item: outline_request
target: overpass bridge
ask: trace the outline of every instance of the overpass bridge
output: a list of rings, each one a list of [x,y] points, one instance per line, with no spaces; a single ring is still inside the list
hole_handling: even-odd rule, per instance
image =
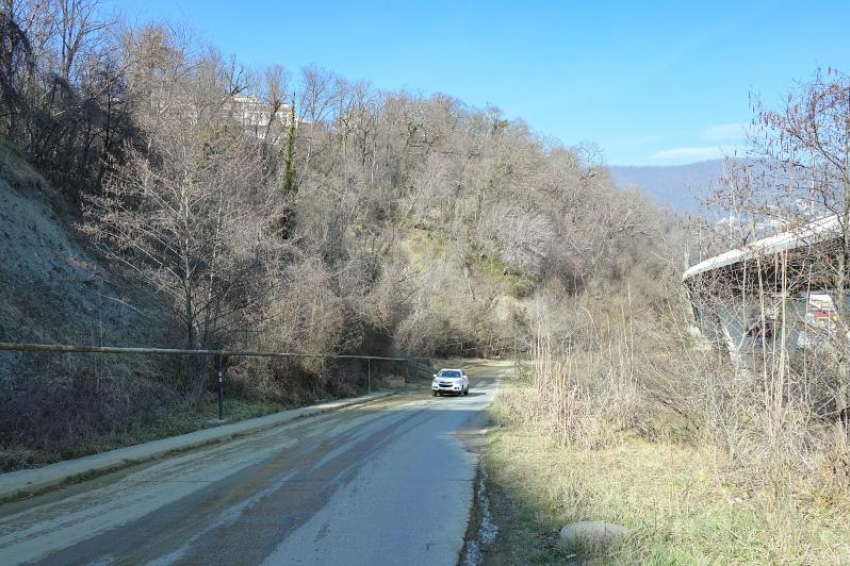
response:
[[[839,216],[830,215],[789,230],[725,252],[694,265],[685,271],[683,278],[700,332],[714,345],[727,348],[734,361],[743,363],[768,349],[782,348],[785,352],[807,349],[817,344],[834,340],[840,323],[838,313],[850,311],[847,291],[848,270],[845,235],[850,233]]]

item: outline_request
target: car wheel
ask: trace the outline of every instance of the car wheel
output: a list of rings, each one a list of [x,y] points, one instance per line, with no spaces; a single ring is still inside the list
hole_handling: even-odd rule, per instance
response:
[[[468,396],[469,394],[469,388],[467,387],[464,392],[464,396]]]
[[[437,397],[438,396],[438,392],[436,391],[432,391],[433,397]]]

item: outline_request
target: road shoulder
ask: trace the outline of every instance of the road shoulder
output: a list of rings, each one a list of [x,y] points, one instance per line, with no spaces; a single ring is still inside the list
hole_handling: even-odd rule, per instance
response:
[[[389,397],[395,393],[376,393],[365,396],[294,409],[163,439],[48,465],[40,468],[26,469],[0,474],[0,503],[6,502],[44,493],[63,486],[111,472],[133,465],[159,459],[172,454],[228,440],[260,431],[296,420]]]

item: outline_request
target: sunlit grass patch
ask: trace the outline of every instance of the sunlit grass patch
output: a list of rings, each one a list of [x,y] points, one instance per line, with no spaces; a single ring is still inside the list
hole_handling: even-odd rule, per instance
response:
[[[124,430],[118,430],[103,434],[91,434],[80,444],[67,446],[63,449],[33,449],[23,446],[6,447],[0,450],[0,470],[7,471],[16,469],[42,466],[63,460],[75,458],[188,433],[205,428],[209,422],[218,417],[217,404],[211,397],[199,407],[187,406],[183,408],[176,408],[150,423]],[[287,408],[278,403],[262,400],[227,399],[224,404],[225,416],[229,423],[274,413]]]
[[[803,480],[795,486],[797,490],[781,503],[753,483],[743,482],[723,452],[712,447],[669,440],[647,440],[625,431],[615,432],[614,441],[599,448],[587,448],[578,443],[558,445],[540,422],[513,420],[499,399],[492,410],[496,424],[485,457],[495,494],[513,502],[494,505],[497,520],[517,522],[535,534],[518,541],[512,538],[512,553],[523,552],[528,563],[541,563],[762,564],[837,564],[850,562],[850,514],[846,504],[836,505],[817,499]],[[585,520],[600,520],[627,526],[631,531],[618,545],[604,553],[588,553],[580,548],[560,550],[553,546],[560,528],[566,524]],[[522,395],[523,385],[508,384],[500,395]],[[496,554],[505,552],[505,544],[497,545]],[[523,557],[513,556],[513,563],[521,563]]]

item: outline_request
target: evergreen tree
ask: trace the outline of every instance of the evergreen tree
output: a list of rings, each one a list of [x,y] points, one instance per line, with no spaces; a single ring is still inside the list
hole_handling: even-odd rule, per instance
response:
[[[280,223],[280,232],[281,238],[286,239],[291,237],[294,226],[294,206],[297,193],[295,160],[296,126],[295,99],[293,95],[290,107],[290,115],[286,149],[285,150],[285,163],[283,189],[284,189],[284,197],[287,202]]]

